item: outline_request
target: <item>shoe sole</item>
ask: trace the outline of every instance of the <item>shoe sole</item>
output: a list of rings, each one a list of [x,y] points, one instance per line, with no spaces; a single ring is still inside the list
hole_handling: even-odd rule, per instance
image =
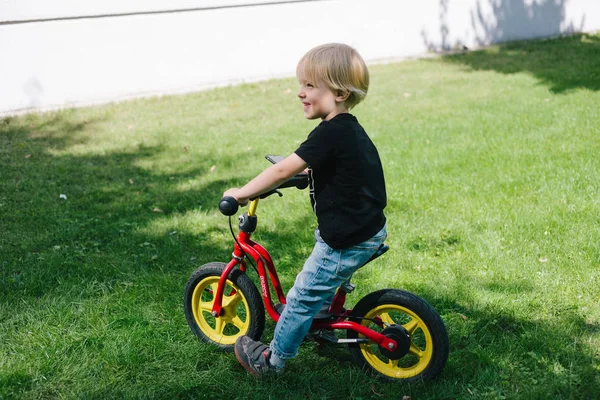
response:
[[[259,379],[261,378],[260,374],[259,374],[255,371],[251,369],[243,362],[238,353],[237,348],[238,347],[234,347],[234,352],[239,363],[252,375],[256,378]]]

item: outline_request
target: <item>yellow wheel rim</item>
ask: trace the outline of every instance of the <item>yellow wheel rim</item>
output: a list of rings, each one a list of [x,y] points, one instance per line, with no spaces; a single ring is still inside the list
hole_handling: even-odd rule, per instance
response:
[[[247,300],[239,288],[229,280],[227,279],[222,302],[223,312],[221,316],[217,318],[213,317],[211,313],[220,277],[218,276],[210,276],[199,282],[195,288],[192,297],[192,310],[196,323],[205,336],[210,340],[218,344],[227,345],[233,345],[238,337],[247,333],[250,325],[250,317],[249,306]]]
[[[411,336],[411,341],[409,352],[399,360],[391,360],[381,354],[379,346],[374,343],[364,343],[360,345],[361,352],[366,360],[372,367],[383,375],[397,379],[406,379],[417,375],[424,371],[431,361],[433,353],[433,345],[431,333],[426,325],[420,317],[412,311],[399,305],[387,304],[376,307],[368,312],[361,324],[381,333],[383,329],[372,321],[368,320],[378,317],[386,324],[397,324],[403,326]]]

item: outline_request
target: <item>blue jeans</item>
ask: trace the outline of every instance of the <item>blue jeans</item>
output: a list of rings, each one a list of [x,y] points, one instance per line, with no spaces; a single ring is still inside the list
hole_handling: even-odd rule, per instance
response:
[[[297,275],[295,283],[288,293],[286,300],[286,305],[275,328],[274,338],[270,345],[272,352],[281,359],[288,359],[296,356],[300,345],[310,328],[313,318],[321,309],[324,303],[330,302],[337,288],[350,279],[353,273],[361,267],[376,252],[387,236],[385,225],[378,233],[368,240],[350,248],[342,249],[333,249],[324,242],[319,233],[318,228],[315,232],[316,243],[312,253],[305,263],[301,272]]]

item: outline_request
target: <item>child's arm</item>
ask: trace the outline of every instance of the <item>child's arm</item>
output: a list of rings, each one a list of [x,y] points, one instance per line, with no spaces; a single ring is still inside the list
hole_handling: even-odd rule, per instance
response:
[[[240,189],[236,188],[232,188],[226,191],[223,196],[230,196],[235,198],[241,205],[245,205],[250,198],[255,198],[261,194],[278,187],[280,185],[297,174],[305,170],[308,166],[297,154],[293,153],[282,161],[269,167]]]

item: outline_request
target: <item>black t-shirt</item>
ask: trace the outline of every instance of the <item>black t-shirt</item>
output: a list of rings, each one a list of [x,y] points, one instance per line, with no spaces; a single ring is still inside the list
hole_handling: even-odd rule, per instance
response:
[[[352,114],[344,113],[336,116],[329,121],[323,121],[309,134],[307,140],[294,152],[309,165],[310,199],[317,218],[321,237],[331,247],[337,249],[351,247],[373,237],[384,225],[386,220],[383,211],[386,205],[386,191],[382,165],[376,148],[356,118]]]

